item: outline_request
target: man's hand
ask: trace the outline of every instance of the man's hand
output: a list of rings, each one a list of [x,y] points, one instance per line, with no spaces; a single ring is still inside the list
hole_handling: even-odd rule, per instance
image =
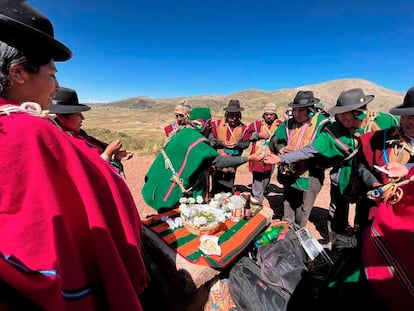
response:
[[[408,173],[408,168],[404,165],[400,163],[396,162],[391,162],[384,167],[389,173],[389,175],[388,176],[392,178],[398,178],[406,176]]]
[[[269,164],[277,164],[281,162],[281,158],[278,156],[274,154],[269,154],[265,155],[264,159],[264,163]]]
[[[253,161],[257,162],[262,161],[264,157],[262,153],[255,153],[250,155],[249,154],[248,159],[249,161]]]
[[[284,147],[279,150],[279,154],[282,154],[294,151],[294,149],[290,146],[286,146]]]

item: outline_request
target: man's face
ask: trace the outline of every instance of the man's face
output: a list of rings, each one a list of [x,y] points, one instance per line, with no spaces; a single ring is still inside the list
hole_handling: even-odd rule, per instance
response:
[[[304,123],[305,122],[309,119],[308,114],[308,108],[306,107],[301,107],[299,108],[294,108],[292,109],[293,117],[294,118],[296,122],[300,123]]]
[[[335,117],[339,123],[340,122],[346,129],[351,130],[359,128],[361,121],[355,117],[355,116],[354,112],[350,111],[350,112],[339,113],[335,115]]]
[[[186,117],[184,114],[180,113],[175,113],[176,121],[178,125],[186,125],[187,122]]]
[[[404,115],[406,116],[401,116],[400,123],[400,125],[402,129],[405,134],[411,137],[414,137],[414,115]]]
[[[228,112],[227,115],[226,120],[230,127],[233,127],[231,128],[238,126],[240,124],[241,116],[241,112]]]
[[[264,113],[263,117],[266,123],[267,124],[269,125],[273,123],[276,119],[276,115],[275,113],[271,113],[265,112],[267,113]]]

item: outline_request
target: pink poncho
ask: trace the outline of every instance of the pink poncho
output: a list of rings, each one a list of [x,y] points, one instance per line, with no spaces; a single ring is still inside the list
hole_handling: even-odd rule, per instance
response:
[[[0,145],[1,151],[0,172],[0,277],[21,293],[43,308],[49,310],[142,310],[138,295],[146,286],[148,277],[141,255],[141,222],[131,194],[124,180],[101,158],[81,141],[72,138],[60,130],[49,120],[23,113],[13,113],[0,116]],[[0,99],[0,106],[13,103]]]

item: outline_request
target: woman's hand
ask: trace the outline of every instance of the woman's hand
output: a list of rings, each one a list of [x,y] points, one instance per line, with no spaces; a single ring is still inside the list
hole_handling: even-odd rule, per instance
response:
[[[114,156],[116,160],[120,161],[121,160],[128,160],[132,158],[134,154],[132,151],[126,150],[120,150],[116,152]]]

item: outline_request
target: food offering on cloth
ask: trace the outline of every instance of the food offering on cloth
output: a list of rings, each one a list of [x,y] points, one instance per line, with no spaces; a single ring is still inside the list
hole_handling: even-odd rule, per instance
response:
[[[221,230],[226,220],[226,213],[223,209],[214,207],[203,203],[202,197],[197,197],[197,199],[191,198],[181,198],[179,208],[184,227],[186,227],[187,230],[196,235],[213,234]]]

